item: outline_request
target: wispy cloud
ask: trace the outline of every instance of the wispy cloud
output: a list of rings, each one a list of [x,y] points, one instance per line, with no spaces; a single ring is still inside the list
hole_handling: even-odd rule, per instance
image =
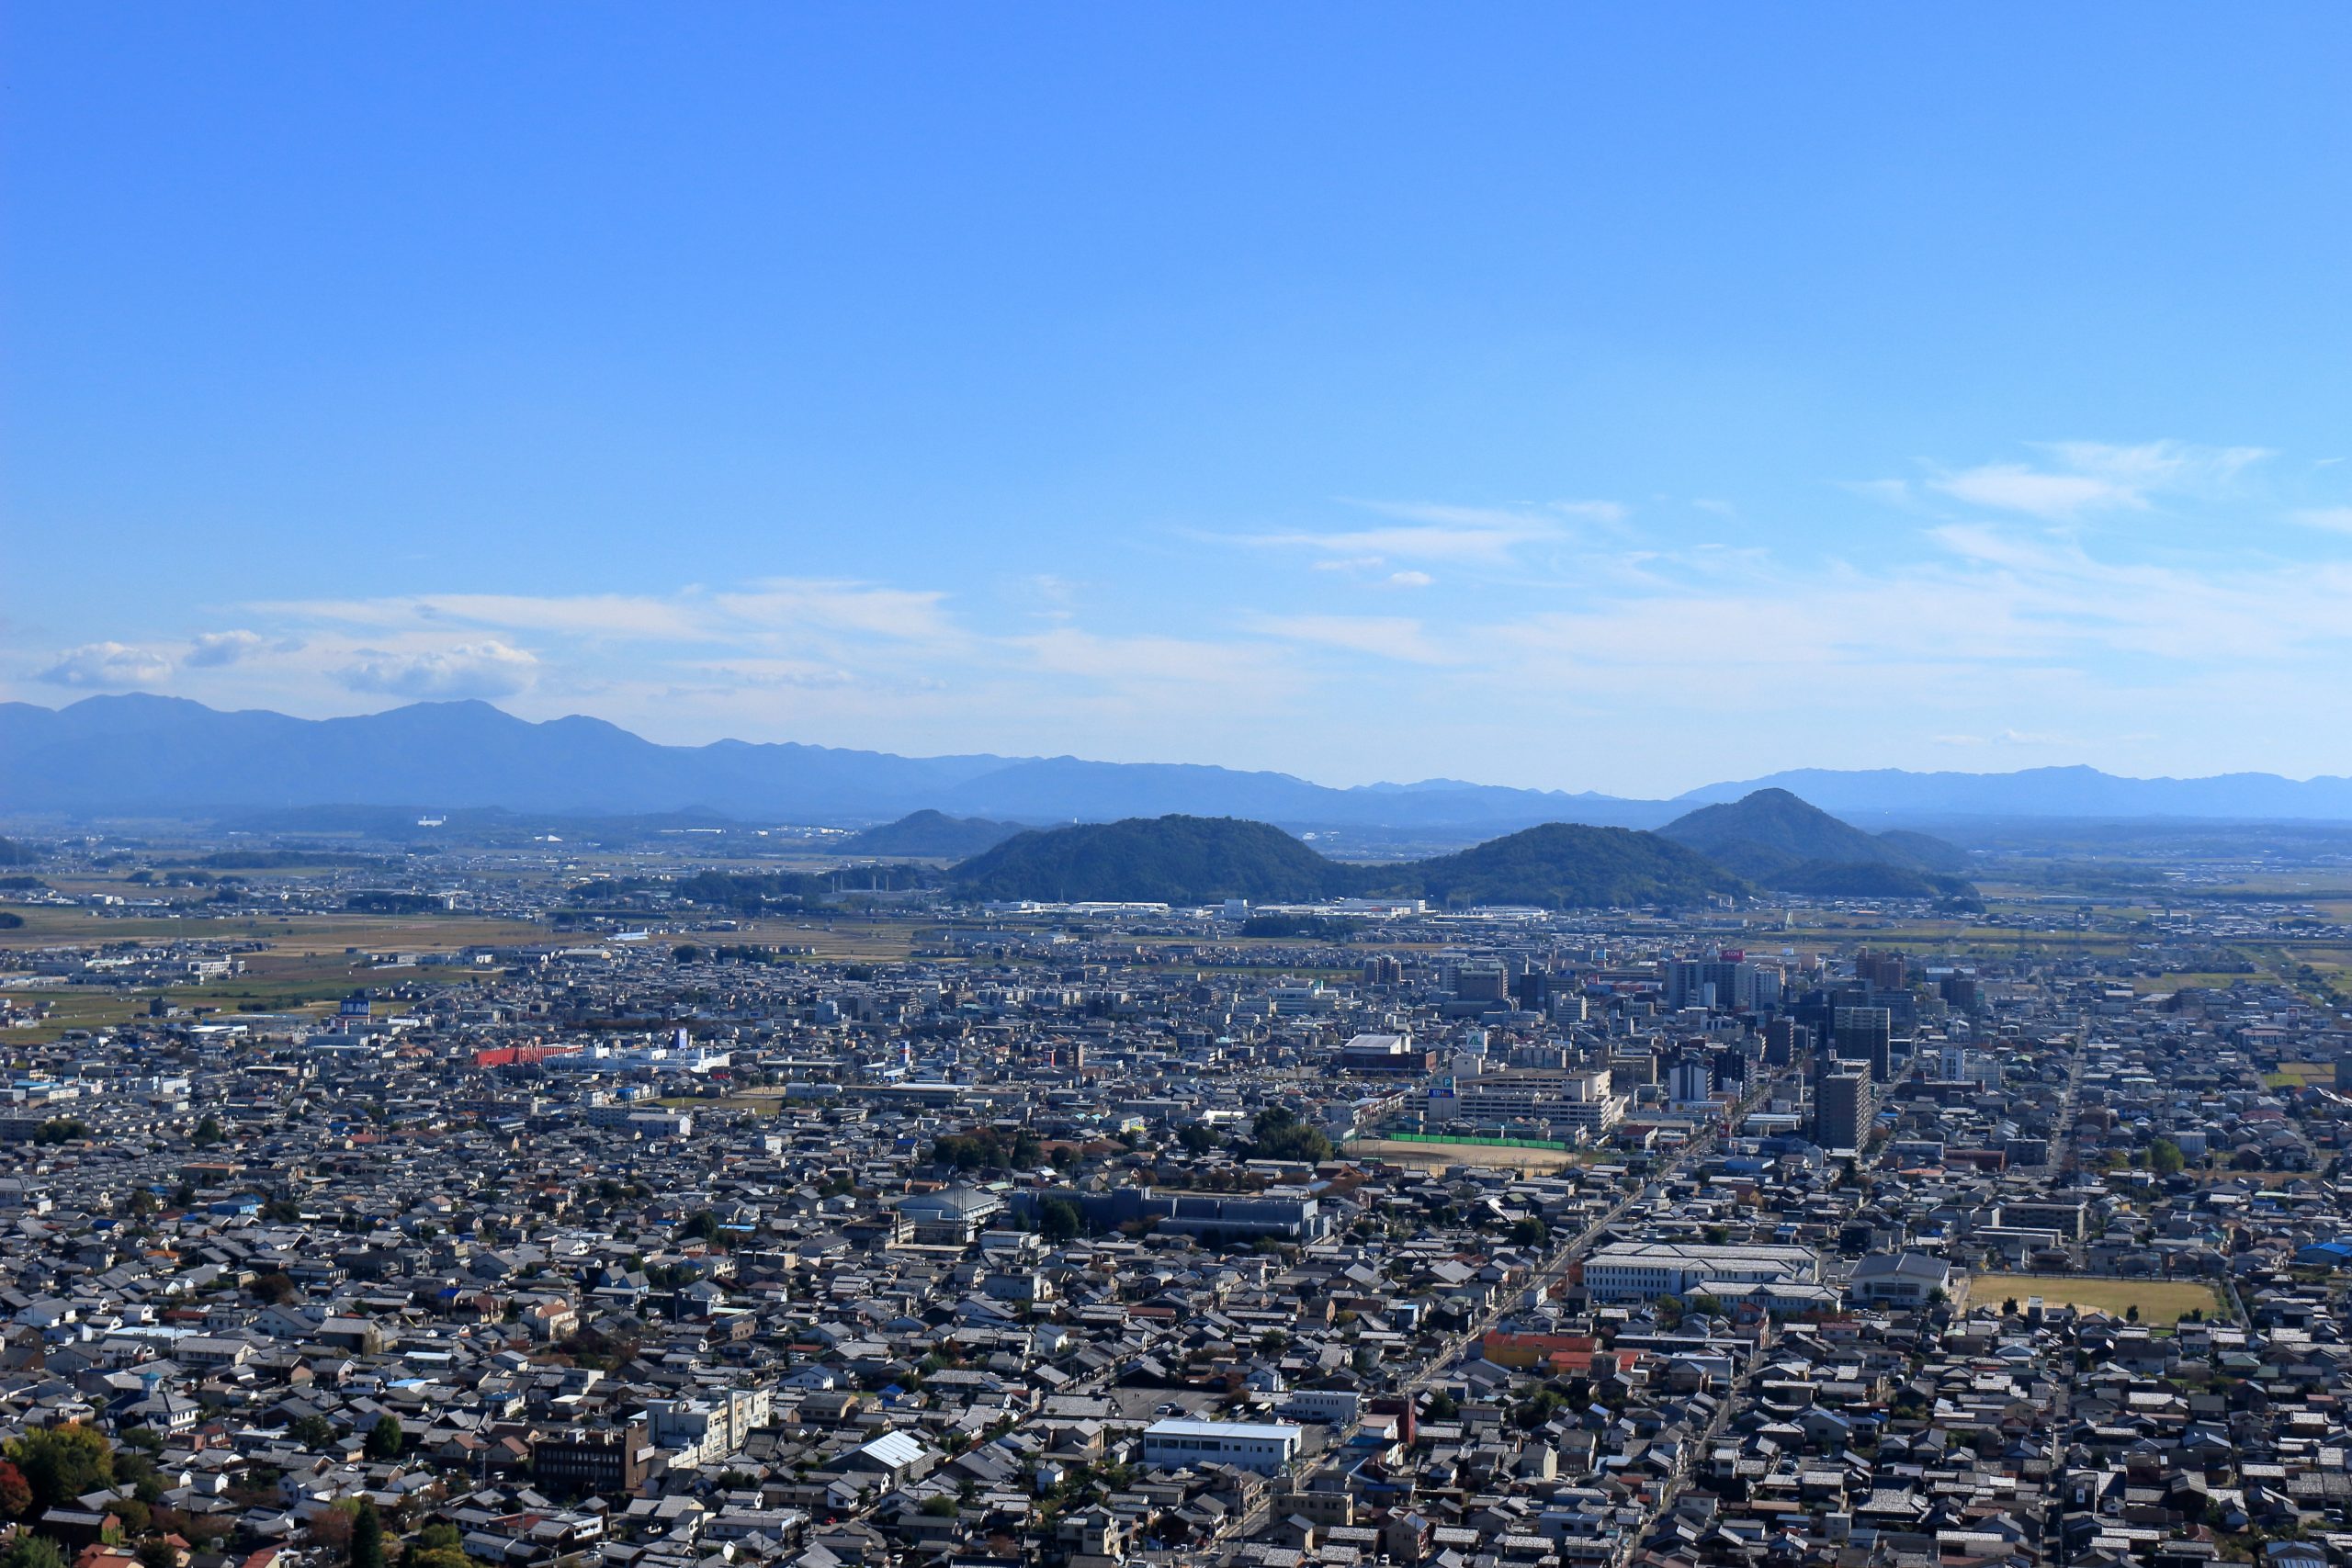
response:
[[[2293,521],[2304,526],[2339,533],[2352,534],[2352,505],[2345,505],[2296,511],[2289,514]]]
[[[2024,513],[2051,521],[2071,521],[2087,511],[2120,507],[2137,508],[2146,505],[2143,495],[2131,487],[2099,476],[2037,470],[2019,464],[1992,464],[1938,476],[1929,481],[1930,487],[1951,497],[1982,507]]]
[[[1404,616],[1364,616],[1332,615],[1258,615],[1250,619],[1250,627],[1261,634],[1296,642],[1340,649],[1379,659],[1421,664],[1454,663],[1458,656],[1434,643],[1419,620]]]
[[[2277,454],[2254,446],[2208,447],[2169,441],[2128,446],[2083,441],[2037,443],[2044,463],[1995,462],[1960,469],[1937,469],[1926,482],[1932,491],[1974,506],[2065,524],[2101,512],[2145,510],[2156,496],[2166,493],[2210,493],[2230,486],[2246,468]],[[1901,481],[1878,481],[1883,488],[1875,492],[1887,499],[1902,498]]]
[[[1392,558],[1451,561],[1489,567],[1504,564],[1526,546],[1568,538],[1576,523],[1616,525],[1627,516],[1627,509],[1613,501],[1566,501],[1515,508],[1359,500],[1350,504],[1392,521],[1380,525],[1317,532],[1281,532],[1235,536],[1234,542],[1261,547],[1316,551],[1336,561],[1350,560],[1378,567]]]
[[[957,629],[946,615],[944,592],[902,590],[859,581],[775,578],[754,583],[746,591],[717,593],[713,603],[737,620],[765,626],[817,629],[907,640],[939,641],[956,637]]]

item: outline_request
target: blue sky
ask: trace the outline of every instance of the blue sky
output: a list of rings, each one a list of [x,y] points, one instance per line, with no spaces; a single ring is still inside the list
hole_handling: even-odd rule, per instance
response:
[[[917,752],[981,750],[1274,767],[1335,784],[1433,775],[1648,795],[1792,765],[2005,768],[2083,761],[2127,773],[2352,772],[2352,391],[2351,12],[2339,6],[122,6],[8,5],[0,123],[0,695],[51,705],[130,688],[317,715],[478,694],[532,717],[588,711],[662,739],[791,739]]]

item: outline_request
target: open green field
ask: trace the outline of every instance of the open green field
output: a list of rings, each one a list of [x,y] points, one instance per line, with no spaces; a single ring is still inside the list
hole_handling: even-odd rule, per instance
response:
[[[2211,1319],[2222,1310],[2220,1301],[2211,1287],[2191,1281],[2151,1280],[2143,1280],[2089,1276],[2044,1276],[1986,1274],[1973,1277],[1970,1295],[1971,1305],[1998,1307],[2004,1300],[2014,1298],[2021,1308],[2029,1298],[2038,1296],[2050,1304],[2066,1304],[2123,1317],[2136,1304],[2142,1325],[2167,1328],[2194,1310]]]

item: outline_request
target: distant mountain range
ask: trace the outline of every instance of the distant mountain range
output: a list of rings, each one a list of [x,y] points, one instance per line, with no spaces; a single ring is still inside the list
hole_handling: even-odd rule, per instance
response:
[[[2352,820],[2352,777],[2321,776],[2301,782],[2268,773],[2241,773],[2187,779],[2120,777],[2086,766],[2037,768],[2004,773],[1916,773],[1892,769],[1852,771],[1805,769],[1702,787],[1677,797],[1681,803],[1706,804],[1736,800],[1762,788],[1780,788],[1838,815],[1917,819],[1965,817],[2130,819],[2165,817],[2234,820]]]
[[[662,746],[591,717],[530,723],[478,702],[421,704],[366,716],[311,721],[262,711],[220,712],[187,700],[136,694],[93,697],[58,710],[0,703],[0,813],[195,817],[335,806],[445,811],[492,808],[546,815],[712,814],[746,822],[866,826],[924,810],[1005,824],[1183,815],[1239,817],[1296,829],[1439,830],[1461,840],[1544,823],[1659,829],[1694,807],[1732,802],[1763,788],[1781,788],[1838,816],[1918,820],[1967,817],[2352,820],[2352,778],[2298,781],[2251,773],[2190,780],[2119,778],[2082,767],[1996,774],[1804,771],[1698,789],[1670,802],[1474,784],[1446,779],[1335,790],[1284,774],[1184,764],[1128,764],[981,754],[920,758],[786,742]]]

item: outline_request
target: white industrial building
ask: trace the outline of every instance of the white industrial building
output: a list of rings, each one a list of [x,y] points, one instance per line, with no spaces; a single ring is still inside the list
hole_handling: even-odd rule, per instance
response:
[[[1296,1424],[1221,1422],[1171,1418],[1155,1422],[1143,1433],[1144,1462],[1150,1468],[1172,1470],[1207,1463],[1220,1463],[1261,1473],[1274,1474],[1287,1468],[1297,1457],[1304,1429]]]

